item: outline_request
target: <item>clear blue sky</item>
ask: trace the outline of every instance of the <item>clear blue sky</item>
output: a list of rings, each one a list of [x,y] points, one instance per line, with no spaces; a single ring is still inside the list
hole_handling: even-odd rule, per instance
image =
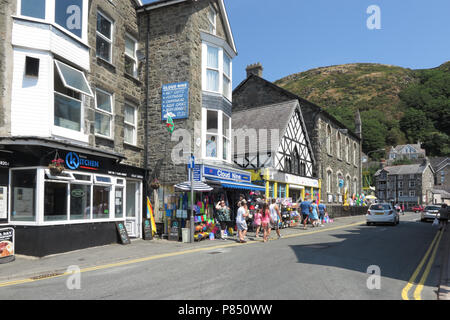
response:
[[[274,81],[290,74],[318,67],[357,62],[381,63],[416,69],[436,67],[450,59],[450,0],[224,0],[228,13],[238,52],[238,56],[233,60],[233,88],[246,78],[245,67],[250,63],[261,62],[264,68],[264,78]],[[381,10],[381,30],[368,30],[366,23],[370,15],[365,12],[370,5],[378,5]]]

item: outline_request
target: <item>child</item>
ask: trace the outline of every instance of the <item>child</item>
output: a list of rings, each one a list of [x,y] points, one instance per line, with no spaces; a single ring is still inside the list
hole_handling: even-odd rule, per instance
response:
[[[262,225],[264,232],[264,242],[266,243],[270,234],[270,230],[269,230],[271,222],[273,225],[273,221],[271,217],[269,208],[267,204],[268,203],[264,203],[262,213]]]
[[[262,209],[256,212],[254,216],[254,224],[256,227],[256,238],[260,238],[259,234],[260,232],[262,220]]]

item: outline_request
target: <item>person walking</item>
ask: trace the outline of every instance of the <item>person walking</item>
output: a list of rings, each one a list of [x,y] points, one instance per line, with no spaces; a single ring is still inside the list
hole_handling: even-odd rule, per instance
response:
[[[268,241],[268,238],[270,234],[269,227],[270,229],[270,224],[274,221],[271,221],[271,217],[269,207],[266,202],[263,204],[262,213],[262,225],[264,232],[263,238],[265,243]]]
[[[439,211],[439,216],[440,214],[439,221],[439,229],[445,231],[448,222],[449,212],[449,207],[444,202],[441,207]]]
[[[310,200],[307,198],[303,201],[302,201],[300,205],[303,222],[304,228],[306,231],[307,227],[307,223],[309,218],[311,202],[307,201]]]
[[[318,227],[319,225],[318,209],[318,205],[316,204],[316,200],[313,200],[313,201],[310,207],[310,218],[312,221],[313,228],[314,227]]]
[[[238,231],[239,242],[242,243],[246,243],[246,242],[245,238],[247,233],[248,227],[246,222],[246,218],[249,214],[247,205],[246,200],[242,200],[239,205],[239,208],[237,212],[236,222]]]
[[[259,234],[261,229],[262,219],[262,209],[258,209],[254,215],[254,218],[253,223],[255,227],[256,225],[256,238],[260,238]]]
[[[220,229],[221,237],[222,240],[225,240],[225,231],[227,228],[228,223],[231,221],[230,214],[230,210],[226,205],[224,200],[220,200],[216,207],[217,219],[220,225]]]
[[[276,200],[274,197],[271,201],[271,206],[270,204],[269,209],[272,221],[273,221],[273,226],[277,233],[279,239],[282,237],[280,233],[280,230],[279,225],[281,221],[281,215],[280,210],[276,202]]]
[[[327,209],[325,204],[323,204],[323,201],[319,201],[318,209],[319,211],[319,220],[321,224],[322,227],[324,223],[325,214],[327,214]]]

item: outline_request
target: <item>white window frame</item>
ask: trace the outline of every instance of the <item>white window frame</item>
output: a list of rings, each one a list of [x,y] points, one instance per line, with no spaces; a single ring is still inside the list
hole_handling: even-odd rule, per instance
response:
[[[202,85],[203,91],[208,92],[214,94],[221,94],[225,98],[231,102],[232,100],[232,91],[233,69],[233,59],[231,55],[226,52],[223,47],[209,42],[204,41],[202,44]],[[208,57],[208,47],[212,47],[218,50],[218,69],[208,67],[207,61]],[[209,90],[208,85],[207,70],[212,70],[218,73],[218,91]],[[230,59],[230,75],[228,76],[224,74],[224,54]],[[223,88],[224,88],[223,82],[224,76],[228,78],[230,82],[229,96],[225,96]]]
[[[104,90],[97,88],[96,87],[95,101],[95,105],[94,124],[94,132],[95,136],[97,136],[108,139],[114,139],[114,126],[114,94],[108,92]],[[110,117],[110,135],[106,136],[100,133],[97,133],[95,127],[95,114],[97,114],[98,113]],[[107,95],[110,97],[111,107],[111,113],[102,109],[98,108],[97,101],[97,92],[99,91],[103,94]]]
[[[328,170],[327,173],[327,193],[331,193],[332,191],[332,180],[333,172],[332,170]]]
[[[222,82],[222,90],[223,96],[229,100],[230,102],[232,99],[232,60],[230,56],[226,53],[223,51],[222,50],[223,54],[222,57],[223,61],[223,65],[224,67],[225,65],[225,57],[227,57],[228,58],[230,63],[229,70],[230,74],[228,76],[225,72],[225,68],[223,67]],[[224,78],[225,78],[229,81],[228,90],[228,95],[225,95],[225,91],[224,89],[225,83]]]
[[[415,197],[416,195],[416,194],[415,190],[410,190],[409,195],[411,197]]]
[[[209,23],[209,29],[208,31],[214,35],[218,34],[217,33],[217,12],[214,7],[210,4],[208,9],[208,13],[207,15]],[[214,16],[213,17],[213,20],[210,19],[210,15]]]
[[[129,127],[133,127],[134,132],[133,137],[133,143],[125,141],[125,132],[124,135],[124,143],[129,145],[136,146],[137,144],[137,123],[138,121],[137,116],[138,114],[137,109],[139,109],[135,105],[128,102],[125,102],[124,109],[124,131],[127,126]],[[126,121],[125,114],[125,109],[126,107],[130,107],[134,109],[134,120],[135,122],[136,123],[132,124]]]
[[[209,109],[203,108],[202,111],[202,155],[203,159],[219,161],[225,161],[231,163],[232,156],[231,153],[232,152],[231,139],[232,117],[226,115],[229,119],[229,136],[227,137],[223,135],[223,120],[224,112],[220,110]],[[207,132],[207,117],[208,111],[217,112],[218,124],[218,128],[217,133],[211,132]],[[216,157],[207,157],[206,143],[208,136],[216,136]],[[224,136],[229,142],[228,147],[228,155],[227,160],[223,160],[223,140]]]
[[[111,24],[111,33],[110,35],[111,39],[109,39],[104,35],[100,32],[98,30],[96,26],[96,43],[97,41],[97,37],[101,37],[103,40],[107,41],[110,45],[110,59],[108,60],[103,57],[99,56],[98,52],[96,50],[96,56],[99,58],[112,64],[113,60],[113,53],[114,33],[114,22],[99,10],[98,10],[96,15],[100,15]]]
[[[125,50],[124,52],[126,57],[127,57],[134,61],[133,75],[126,72],[126,68],[125,71],[125,73],[135,78],[137,78],[138,74],[137,75],[138,69],[138,62],[137,55],[138,45],[138,41],[133,37],[130,34],[126,33],[125,36],[125,38],[127,38],[133,42],[134,42],[134,57],[129,55],[126,51],[126,41],[125,44]]]
[[[410,180],[409,183],[409,187],[412,188],[416,187],[416,183],[415,180]]]
[[[403,196],[403,191],[398,191],[398,197],[403,197],[404,195]]]
[[[327,153],[330,155],[332,155],[332,144],[331,140],[332,134],[332,130],[330,125],[327,125],[326,138],[326,143]]]
[[[342,137],[339,131],[338,131],[336,135],[336,155],[339,160],[342,160]]]
[[[357,163],[357,145],[356,143],[352,144],[354,145],[353,155],[354,161],[354,165],[357,165],[355,166],[359,165]]]
[[[231,162],[231,124],[232,118],[222,112],[221,111],[222,123],[222,129],[221,134],[222,132],[222,137],[221,141],[222,145],[221,151],[222,155],[221,160],[229,162]],[[224,160],[223,149],[224,148],[223,143],[224,139],[227,140],[228,144],[227,153],[227,158],[225,159]],[[224,118],[225,117],[227,117],[229,121],[228,122],[228,128],[223,128]],[[223,130],[228,130],[228,135],[226,135],[227,131],[225,131],[225,135]]]
[[[398,181],[398,188],[403,188],[403,181]]]
[[[346,162],[349,163],[350,163],[350,141],[347,137],[345,140],[345,151],[346,155],[345,153]]]

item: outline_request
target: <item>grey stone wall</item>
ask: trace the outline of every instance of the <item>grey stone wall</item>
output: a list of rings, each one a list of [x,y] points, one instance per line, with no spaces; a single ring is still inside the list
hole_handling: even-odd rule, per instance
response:
[[[346,207],[339,205],[327,205],[327,210],[328,214],[331,219],[335,219],[340,217],[359,216],[366,215],[368,210],[368,207]]]
[[[149,100],[146,102],[149,114],[148,128],[149,142],[149,155],[148,164],[152,172],[152,176],[156,176],[163,184],[175,184],[187,180],[187,165],[175,165],[171,160],[171,151],[180,141],[171,142],[171,136],[168,132],[161,113],[162,86],[166,84],[189,81],[189,119],[174,120],[175,130],[180,129],[188,130],[191,134],[191,143],[193,143],[195,121],[201,121],[203,97],[202,88],[202,42],[200,32],[208,30],[207,14],[210,1],[203,0],[195,2],[186,2],[168,6],[145,12],[140,15],[140,47],[145,48],[147,36],[147,29],[149,25],[149,38],[148,80]],[[217,35],[225,37],[222,18],[217,7],[218,18],[217,23]]]
[[[144,133],[145,109],[142,103],[143,81],[140,80],[142,72],[142,64],[139,65],[137,79],[125,73],[125,37],[127,33],[139,41],[138,19],[134,0],[116,1],[114,6],[110,1],[94,0],[89,3],[89,44],[91,48],[91,70],[89,77],[93,92],[97,88],[114,94],[113,98],[114,102],[113,139],[106,139],[95,135],[95,99],[90,99],[86,120],[88,125],[90,136],[90,144],[103,150],[108,150],[124,154],[127,159],[123,164],[139,167],[144,167]],[[96,37],[97,15],[98,10],[114,22],[113,35],[113,52],[111,64],[96,56]],[[137,107],[137,146],[132,146],[124,143],[124,113],[125,101]]]
[[[0,136],[9,136],[11,131],[10,118],[11,95],[13,56],[11,43],[12,25],[12,20],[11,16],[16,13],[17,0],[0,0]]]
[[[450,192],[450,166],[447,166],[442,169],[436,172],[435,176],[436,178],[436,186],[438,189],[442,189],[448,191],[446,192]],[[444,177],[444,181],[442,184],[441,179],[441,175],[443,171]]]

